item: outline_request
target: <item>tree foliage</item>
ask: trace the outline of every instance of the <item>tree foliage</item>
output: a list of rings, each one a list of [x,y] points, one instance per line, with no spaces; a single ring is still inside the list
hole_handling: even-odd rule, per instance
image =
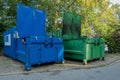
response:
[[[112,49],[111,45],[112,47],[115,43],[115,42],[112,36],[115,31],[120,28],[120,5],[116,4],[114,5],[108,1],[106,0],[13,0],[0,0],[0,32],[1,30],[0,36],[1,40],[0,42],[1,42],[0,46],[2,46],[2,42],[1,41],[3,41],[1,35],[2,37],[3,32],[9,28],[15,25],[16,25],[16,4],[18,3],[22,3],[27,5],[30,6],[41,9],[47,12],[47,19],[46,21],[47,31],[50,32],[56,31],[58,27],[61,28],[62,28],[62,16],[63,12],[72,12],[78,14],[80,14],[82,17],[82,35],[88,36],[89,37],[100,36],[105,38],[107,42],[107,43]],[[115,50],[110,49],[113,51]]]

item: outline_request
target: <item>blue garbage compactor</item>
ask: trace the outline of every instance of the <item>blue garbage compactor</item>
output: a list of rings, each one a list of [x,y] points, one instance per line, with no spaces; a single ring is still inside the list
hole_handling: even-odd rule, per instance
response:
[[[17,26],[10,29],[5,32],[4,35],[4,54],[14,59],[16,59],[24,63],[25,64],[25,68],[26,70],[30,70],[32,65],[39,64],[54,62],[64,62],[64,57],[63,53],[64,51],[63,42],[61,38],[56,38],[50,35],[50,36],[46,34],[45,22],[46,18],[46,12],[20,4],[18,4],[17,7]],[[7,43],[7,45],[5,44],[6,42],[10,42],[10,44]],[[8,36],[11,35],[13,36]],[[6,37],[7,36],[9,37]]]

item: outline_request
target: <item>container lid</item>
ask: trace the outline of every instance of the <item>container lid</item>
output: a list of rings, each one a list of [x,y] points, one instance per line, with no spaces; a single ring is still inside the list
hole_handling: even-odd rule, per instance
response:
[[[81,16],[80,15],[69,12],[64,12],[63,17],[63,24],[62,35],[64,40],[69,39],[76,39],[80,38],[81,34]]]
[[[20,4],[17,4],[17,27],[18,35],[20,38],[32,36],[42,36],[46,35],[45,22],[46,17],[46,13],[47,12],[43,11],[33,8]]]

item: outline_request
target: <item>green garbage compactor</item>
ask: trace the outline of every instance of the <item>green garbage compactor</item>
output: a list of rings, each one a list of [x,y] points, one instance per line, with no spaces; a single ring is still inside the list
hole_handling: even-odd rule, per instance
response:
[[[105,51],[104,52],[105,44],[105,40],[102,38],[93,38],[81,37],[78,39],[74,39],[64,40],[65,55],[63,55],[67,58],[76,59],[77,60],[81,60],[85,63],[83,64],[87,64],[87,61],[100,58],[100,59],[104,59],[104,55]]]
[[[85,63],[83,64],[87,64],[87,60],[88,61],[95,59],[104,59],[105,55],[105,50],[104,52],[105,44],[105,40],[102,38],[101,37],[89,38],[85,36],[81,36],[81,22],[82,16],[78,14],[76,14],[69,12],[64,12],[63,17],[63,25],[62,29],[58,29],[55,33],[54,35],[59,37],[63,38],[64,48],[64,56],[65,58],[69,58],[77,60],[81,60]]]

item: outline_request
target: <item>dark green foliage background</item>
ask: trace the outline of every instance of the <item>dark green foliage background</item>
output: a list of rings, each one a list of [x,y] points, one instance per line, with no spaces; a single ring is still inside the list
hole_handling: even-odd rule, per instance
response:
[[[106,0],[70,0],[58,0],[60,1],[54,0],[0,0],[0,51],[2,51],[3,45],[3,32],[12,27],[16,25],[16,7],[17,3],[19,3],[26,4],[26,5],[41,9],[47,12],[47,21],[46,25],[47,27],[47,31],[48,33],[52,33],[56,31],[57,27],[58,27],[62,28],[62,24],[58,24],[57,21],[57,19],[62,17],[62,12],[64,11],[73,12],[81,15],[82,17],[82,21],[81,25],[82,31],[81,31],[85,36],[89,36],[89,34],[92,34],[91,28],[95,28],[93,29],[101,36],[105,39],[109,47],[109,51],[112,53],[116,52],[120,52],[120,31],[117,30],[120,29],[120,5],[117,4],[112,6],[112,7],[108,9],[110,2],[106,2]],[[5,4],[7,6],[9,6],[9,8],[4,8]],[[118,17],[114,18],[116,17],[113,15],[118,15]],[[98,13],[95,12],[98,10]]]

